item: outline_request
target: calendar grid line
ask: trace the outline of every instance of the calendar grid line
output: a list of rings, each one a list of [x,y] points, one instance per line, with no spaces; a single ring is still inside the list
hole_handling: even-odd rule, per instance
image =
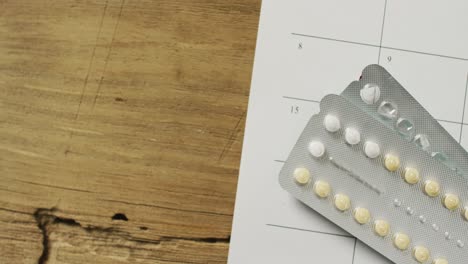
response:
[[[381,53],[383,40],[384,31],[386,15],[387,5],[387,0],[385,0],[384,10],[383,13],[383,17],[381,31],[380,42],[379,47],[378,60],[378,64],[380,64]]]
[[[351,44],[359,45],[363,46],[367,46],[377,48],[379,48],[379,45],[372,44],[368,43],[358,42],[345,40],[341,39],[325,37],[313,35],[304,34],[300,33],[291,33],[292,35],[297,36],[311,38],[326,40],[330,41],[346,43]]]
[[[419,51],[405,49],[392,47],[382,46],[383,49],[387,49],[396,51],[400,51],[404,52],[431,56],[443,58],[456,60],[467,61],[468,61],[468,58],[464,58],[460,57],[451,56],[440,54],[431,53]]]
[[[350,41],[341,39],[325,37],[313,35],[304,34],[300,33],[290,33],[295,36],[311,38],[331,41],[344,43],[365,46],[372,47],[381,49],[385,49],[404,52],[431,56],[449,59],[465,61],[468,61],[468,58],[459,57],[433,53],[426,52],[406,49],[380,45],[366,43],[360,42]]]
[[[307,229],[293,227],[280,225],[272,224],[266,224],[266,226],[273,227],[290,230],[301,231],[319,234],[324,235],[340,237],[346,238],[350,238],[354,239],[353,247],[353,251],[352,255],[351,264],[354,264],[355,260],[356,251],[357,245],[357,238],[353,236],[349,235],[333,233]]]
[[[343,237],[347,238],[351,238],[356,239],[355,237],[350,235],[333,233],[307,229],[293,227],[280,225],[272,224],[266,224],[266,226],[274,227],[279,228],[293,230],[302,231],[320,234],[332,236]]]
[[[466,103],[467,99],[468,85],[468,72],[467,75],[465,89],[465,93],[463,106],[462,117],[462,124],[463,124],[465,115]],[[460,134],[459,143],[461,143],[462,139],[463,132],[463,128],[464,126],[462,125],[460,129]]]
[[[320,103],[320,101],[309,99],[294,97],[287,96],[283,96],[283,98],[288,99],[295,100],[304,101],[316,103]]]
[[[356,249],[357,243],[357,238],[355,238],[353,250],[352,260],[352,264],[354,264],[355,260]]]
[[[437,121],[442,122],[455,124],[460,125],[466,125],[468,124],[461,123],[457,121],[454,121],[442,119],[436,119]]]

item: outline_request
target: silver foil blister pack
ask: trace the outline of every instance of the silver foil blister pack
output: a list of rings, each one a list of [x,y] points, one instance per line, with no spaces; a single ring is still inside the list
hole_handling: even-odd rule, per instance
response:
[[[336,95],[328,95],[320,102],[320,113],[311,118],[290,154],[280,173],[279,180],[282,187],[296,198],[362,241],[395,263],[466,264],[468,259],[468,216],[465,206],[468,206],[468,184],[465,178],[458,176],[456,171],[434,160],[430,153],[425,151],[415,144],[411,144],[397,133],[343,97]]]
[[[431,154],[434,159],[457,171],[460,174],[468,179],[468,153],[458,143],[439,123],[404,87],[383,68],[378,65],[370,65],[364,69],[360,80],[353,82],[343,91],[341,95],[370,115],[398,133],[409,142],[412,142]]]

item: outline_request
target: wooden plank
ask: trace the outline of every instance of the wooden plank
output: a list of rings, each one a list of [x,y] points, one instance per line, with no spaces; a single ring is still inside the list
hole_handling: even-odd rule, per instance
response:
[[[260,5],[260,1],[238,0],[229,1],[151,0],[0,0],[0,263],[226,263],[237,180]]]

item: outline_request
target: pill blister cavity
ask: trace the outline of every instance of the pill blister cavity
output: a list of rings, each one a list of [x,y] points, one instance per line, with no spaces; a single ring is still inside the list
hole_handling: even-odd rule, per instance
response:
[[[364,85],[364,87],[360,90],[360,94],[362,101],[369,105],[374,104],[379,101],[380,97],[380,89],[378,85],[376,84],[371,83]]]
[[[430,256],[430,252],[429,251],[426,247],[420,246],[416,246],[413,250],[413,255],[417,262],[418,261],[420,263],[425,263],[429,260]]]
[[[465,244],[464,243],[462,240],[458,240],[457,242],[457,246],[460,248],[463,248]]]
[[[452,238],[452,237],[449,232],[445,232],[444,235],[446,240],[451,240]]]
[[[438,258],[434,260],[432,264],[448,264],[448,261],[444,258]]]
[[[377,235],[381,237],[384,237],[388,235],[390,231],[390,225],[387,221],[383,220],[376,220],[374,223],[374,230]]]
[[[425,182],[424,187],[424,191],[428,196],[433,197],[437,197],[440,193],[440,187],[439,183],[431,180],[429,180]]]
[[[408,215],[412,216],[414,214],[414,210],[410,207],[407,207],[406,212]]]
[[[371,215],[368,209],[360,207],[354,209],[354,217],[357,222],[362,225],[365,224],[366,224],[370,221]]]
[[[334,198],[334,204],[335,206],[338,210],[343,212],[349,210],[351,205],[351,203],[350,199],[347,195],[343,194],[336,194]]]
[[[379,115],[387,119],[393,120],[397,118],[398,114],[398,110],[396,105],[395,104],[391,102],[383,101],[378,108],[377,112],[378,110]]]
[[[440,228],[437,224],[432,224],[432,229],[437,232],[441,229]]]
[[[411,241],[408,235],[407,235],[403,233],[397,233],[394,235],[393,242],[394,246],[400,250],[407,250],[409,246]]]
[[[327,131],[332,133],[336,132],[341,129],[341,125],[340,121],[336,116],[328,114],[328,115],[325,116],[324,121],[324,126]]]
[[[378,144],[374,142],[370,141],[367,141],[364,145],[364,151],[367,157],[371,158],[372,159],[377,158],[380,154],[380,148]]]
[[[359,143],[361,141],[361,137],[360,133],[357,129],[353,128],[346,128],[345,133],[345,139],[347,143],[351,145],[355,145]]]
[[[444,163],[448,162],[448,158],[446,154],[442,152],[432,152],[431,155],[433,158],[438,160]]]
[[[419,218],[420,223],[424,224],[424,222],[425,224],[427,220],[425,216],[424,215],[420,215]]]
[[[393,172],[397,170],[400,166],[400,161],[398,157],[396,156],[391,154],[387,154],[385,157],[384,162],[385,168],[389,171]]]
[[[309,170],[305,168],[296,168],[293,174],[295,182],[300,185],[305,185],[309,183],[311,177],[310,174]]]
[[[458,196],[454,194],[446,194],[444,197],[443,202],[445,207],[450,210],[456,210],[459,206],[460,201],[459,200]]]
[[[317,196],[321,198],[325,198],[329,196],[331,191],[331,188],[329,183],[324,181],[316,181],[313,187],[314,192]]]
[[[420,175],[418,170],[414,168],[408,167],[404,170],[404,174],[403,176],[406,182],[410,184],[415,184],[419,182],[420,180]]]
[[[308,147],[309,152],[313,157],[318,158],[322,157],[325,153],[325,147],[323,143],[319,141],[311,141]]]
[[[414,143],[424,150],[427,151],[430,147],[430,143],[428,138],[427,135],[423,134],[417,134],[414,138]]]
[[[395,207],[399,207],[403,204],[402,203],[399,199],[394,199],[394,202],[393,203]]]
[[[396,127],[397,131],[401,134],[405,136],[407,138],[411,138],[413,134],[414,130],[414,124],[409,120],[404,118],[400,118],[397,120]]]

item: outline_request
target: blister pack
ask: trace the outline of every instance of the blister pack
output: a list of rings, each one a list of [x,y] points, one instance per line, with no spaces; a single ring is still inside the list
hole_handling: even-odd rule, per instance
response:
[[[371,247],[396,263],[466,264],[468,259],[468,219],[468,183],[466,179],[458,176],[457,172],[440,163],[434,161],[433,157],[415,144],[411,144],[384,124],[370,116],[356,105],[338,95],[328,95],[320,102],[320,113],[311,118],[290,154],[280,173],[279,180],[281,186],[292,195]]]
[[[412,142],[431,154],[434,159],[457,171],[460,174],[468,178],[468,153],[458,143],[439,123],[436,119],[432,117],[424,107],[400,84],[385,69],[378,65],[370,65],[365,68],[362,73],[361,79],[352,83],[343,91],[341,95],[370,115],[395,131],[408,141]]]

